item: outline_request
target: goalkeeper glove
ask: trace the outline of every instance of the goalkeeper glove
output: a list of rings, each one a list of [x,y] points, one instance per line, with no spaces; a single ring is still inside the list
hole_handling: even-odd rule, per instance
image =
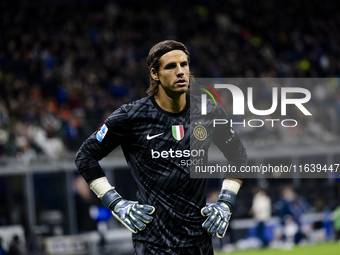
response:
[[[229,225],[230,218],[232,213],[232,208],[235,203],[236,199],[236,195],[241,185],[235,181],[231,180],[224,180],[222,190],[216,203],[213,203],[201,209],[201,214],[208,218],[203,222],[202,227],[207,230],[210,235],[215,235],[219,238],[223,238]]]
[[[147,224],[151,222],[153,218],[151,215],[155,210],[154,206],[146,205],[141,205],[136,202],[123,199],[121,197],[114,189],[110,189],[102,198],[102,201],[104,205],[108,207],[112,212],[113,216],[121,222],[124,226],[128,228],[131,232],[136,233],[145,229]]]
[[[136,233],[145,229],[146,225],[151,222],[153,218],[151,215],[155,210],[154,206],[146,205],[141,205],[136,202],[132,201],[124,200],[109,183],[106,177],[102,177],[97,179],[90,183],[90,187],[94,192],[102,201],[103,204],[110,209],[114,217],[120,221],[124,226],[128,228],[131,232]]]
[[[225,234],[228,227],[230,218],[231,216],[231,212],[230,208],[226,203],[219,201],[217,201],[217,202],[205,207],[201,210],[201,214],[204,216],[208,217],[204,222],[202,225],[203,228],[207,230],[209,234],[214,235],[216,234],[218,238],[223,238]]]

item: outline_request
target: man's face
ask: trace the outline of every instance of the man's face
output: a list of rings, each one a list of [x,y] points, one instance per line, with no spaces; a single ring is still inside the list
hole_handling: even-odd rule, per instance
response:
[[[189,68],[188,57],[183,51],[179,50],[173,50],[163,55],[160,59],[160,65],[158,73],[155,72],[155,70],[152,70],[152,77],[160,82],[160,86],[164,89],[167,94],[178,93],[183,94],[188,90],[189,82]]]

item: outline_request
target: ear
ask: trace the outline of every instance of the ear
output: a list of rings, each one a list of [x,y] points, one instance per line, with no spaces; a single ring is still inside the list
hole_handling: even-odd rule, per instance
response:
[[[154,79],[155,81],[159,81],[158,74],[155,69],[156,68],[151,68],[150,73],[150,74],[153,80]]]

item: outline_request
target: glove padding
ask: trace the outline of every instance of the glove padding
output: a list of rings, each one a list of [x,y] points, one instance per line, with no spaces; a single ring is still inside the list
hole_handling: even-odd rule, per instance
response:
[[[203,222],[202,227],[207,230],[209,234],[214,235],[215,235],[215,233],[218,238],[222,238],[224,237],[229,224],[229,221],[231,216],[231,212],[230,208],[227,204],[222,201],[218,201],[215,203],[213,203],[201,209],[201,214],[206,217],[209,217]]]
[[[147,205],[143,205],[136,203],[138,202],[123,200],[125,199],[120,199],[118,203],[115,204],[115,206],[111,206],[110,208],[114,217],[120,221],[124,226],[128,228],[131,232],[136,233],[145,229],[147,224],[151,222],[153,218],[151,215],[155,210],[154,206]]]

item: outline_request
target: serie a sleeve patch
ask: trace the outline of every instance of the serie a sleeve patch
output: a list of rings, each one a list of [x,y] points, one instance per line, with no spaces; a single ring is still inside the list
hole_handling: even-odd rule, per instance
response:
[[[106,125],[104,123],[103,125],[98,131],[96,135],[96,139],[100,142],[102,142],[102,141],[107,133],[108,129]]]

